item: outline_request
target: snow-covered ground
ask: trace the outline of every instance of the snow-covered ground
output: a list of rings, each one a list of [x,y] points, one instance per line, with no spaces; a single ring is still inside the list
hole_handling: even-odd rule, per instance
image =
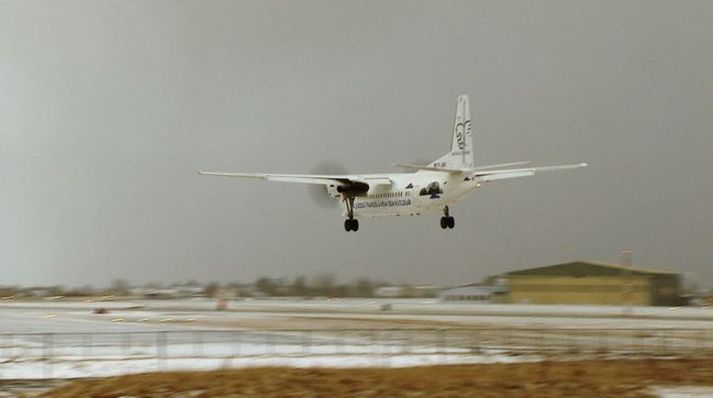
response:
[[[23,354],[0,364],[0,378],[11,379],[95,377],[162,370],[205,370],[231,367],[260,366],[330,367],[409,366],[444,364],[507,362],[539,359],[535,356],[514,357],[494,350],[473,355],[462,349],[448,349],[440,352],[431,347],[414,348],[407,353],[399,353],[399,348],[382,345],[347,344],[311,346],[307,349],[302,345],[283,342],[272,345],[253,343],[229,343],[218,341],[203,343],[200,349],[188,342],[175,341],[156,347],[147,342],[128,347],[117,345],[105,345],[88,347],[80,345],[62,347],[50,353],[45,357],[35,355],[32,350],[47,351],[43,346],[29,342],[17,342],[24,345]]]
[[[200,370],[247,366],[314,366],[337,367],[364,366],[407,366],[464,363],[477,363],[536,360],[536,355],[513,357],[502,350],[483,349],[475,353],[470,348],[442,346],[432,339],[423,343],[412,343],[390,335],[361,334],[334,334],[318,332],[308,334],[292,332],[200,331],[175,330],[171,331],[99,333],[5,334],[0,344],[0,378],[8,379],[93,377],[159,370]]]
[[[58,378],[62,379],[111,376],[124,374],[174,370],[191,370],[195,371],[258,366],[323,367],[403,367],[445,364],[500,363],[522,361],[524,358],[515,358],[505,355],[471,356],[424,355],[385,357],[369,355],[339,357],[341,356],[321,357],[283,358],[273,357],[251,358],[191,358],[173,359],[169,361],[159,361],[155,359],[112,360],[102,361],[83,361],[47,363],[27,362],[0,366],[0,377],[4,379],[35,379]],[[530,360],[537,360],[535,356]]]
[[[344,367],[349,366],[396,366],[536,360],[545,355],[637,355],[680,356],[713,352],[713,308],[633,308],[634,317],[622,317],[621,307],[550,306],[447,303],[431,300],[249,300],[229,303],[229,311],[216,311],[213,300],[140,300],[103,302],[41,301],[28,302],[0,301],[0,379],[61,377],[65,378],[99,376],[167,369],[212,369],[224,367],[271,365]],[[93,314],[95,308],[106,308],[107,314]],[[381,311],[382,304],[391,304],[391,311]]]
[[[663,398],[708,398],[713,397],[713,387],[699,386],[684,386],[680,387],[652,387],[649,392],[654,395]]]

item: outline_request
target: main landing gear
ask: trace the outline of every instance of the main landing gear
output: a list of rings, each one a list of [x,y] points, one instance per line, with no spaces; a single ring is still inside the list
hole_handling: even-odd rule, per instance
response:
[[[353,210],[354,202],[354,197],[345,197],[344,200],[346,204],[347,210],[348,219],[345,220],[344,225],[345,231],[349,232],[350,231],[358,231],[359,227],[359,223],[357,219],[354,219],[354,214]]]
[[[444,211],[444,217],[441,218],[440,223],[441,228],[444,229],[448,228],[449,229],[453,229],[455,225],[455,221],[453,217],[449,215],[449,210],[448,206],[445,206]]]
[[[347,232],[352,231],[358,231],[359,227],[359,223],[357,219],[346,219],[344,223],[344,227]]]

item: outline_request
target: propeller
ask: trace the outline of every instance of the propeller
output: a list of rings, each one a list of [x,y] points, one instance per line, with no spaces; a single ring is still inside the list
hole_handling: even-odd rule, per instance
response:
[[[326,208],[334,208],[340,206],[340,201],[336,200],[328,195],[326,186],[320,185],[309,185],[307,188],[312,199],[319,207]],[[349,173],[344,165],[336,161],[325,161],[313,168],[311,174],[326,175],[348,175]],[[412,163],[419,165],[427,165],[432,162],[426,158],[418,158]]]
[[[308,188],[310,196],[319,207],[326,208],[333,208],[338,206],[340,202],[329,196],[327,190],[326,186],[320,185],[309,185]],[[348,174],[347,170],[342,164],[335,161],[326,161],[319,164],[312,170],[311,174],[330,175],[344,175]]]

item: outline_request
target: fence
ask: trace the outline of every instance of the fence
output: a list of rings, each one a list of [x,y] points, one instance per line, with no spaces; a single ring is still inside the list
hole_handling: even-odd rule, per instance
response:
[[[258,365],[381,366],[418,364],[463,363],[494,361],[517,361],[551,359],[594,359],[632,357],[713,357],[713,329],[555,329],[513,328],[507,329],[480,328],[476,329],[380,329],[227,331],[205,330],[110,333],[62,333],[0,334],[0,378],[38,378],[95,376],[130,372],[171,369],[187,369]]]

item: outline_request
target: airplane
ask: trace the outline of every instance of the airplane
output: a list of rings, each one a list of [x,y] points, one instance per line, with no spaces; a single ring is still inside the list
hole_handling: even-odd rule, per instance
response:
[[[474,166],[472,124],[468,95],[458,95],[450,152],[427,165],[398,164],[392,165],[411,172],[373,174],[288,174],[215,172],[199,171],[200,175],[249,178],[280,182],[323,185],[328,196],[344,204],[344,231],[359,231],[358,217],[396,216],[419,216],[423,214],[443,212],[440,221],[441,229],[452,229],[455,225],[454,217],[450,213],[450,207],[487,182],[531,176],[540,172],[587,167],[586,163],[542,167],[514,168],[531,162],[518,162],[481,166]]]

